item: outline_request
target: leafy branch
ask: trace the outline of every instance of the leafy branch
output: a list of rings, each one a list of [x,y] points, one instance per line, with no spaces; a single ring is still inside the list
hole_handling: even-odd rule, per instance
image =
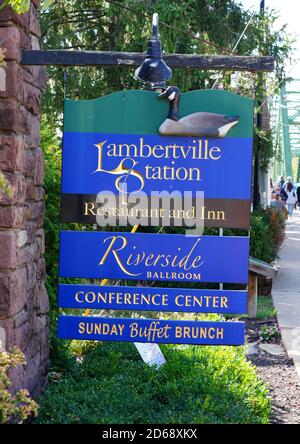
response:
[[[11,7],[15,13],[20,14],[22,14],[27,13],[30,7],[30,0],[3,0],[2,4],[0,6],[0,10],[7,6]],[[51,4],[53,0],[43,0],[41,3],[41,7],[44,8],[48,8]]]
[[[15,12],[19,14],[23,14],[27,12],[29,10],[30,4],[30,0],[4,0],[1,6],[0,5],[0,10],[7,6],[10,6],[13,10]]]
[[[26,364],[23,353],[15,347],[10,353],[0,350],[0,424],[4,424],[10,421],[21,423],[31,415],[37,416],[38,406],[36,402],[30,398],[27,390],[19,390],[14,397],[9,391],[11,384],[11,382],[7,374],[10,368]]]

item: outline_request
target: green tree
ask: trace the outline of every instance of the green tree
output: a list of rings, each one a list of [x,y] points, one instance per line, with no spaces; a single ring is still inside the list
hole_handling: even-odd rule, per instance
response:
[[[143,52],[146,48],[146,43],[150,33],[152,13],[158,12],[160,20],[160,32],[163,48],[167,53],[210,54],[229,54],[237,42],[241,34],[251,17],[239,4],[232,0],[187,0],[183,2],[179,0],[121,0],[83,0],[58,0],[43,11],[41,18],[44,48],[66,49],[132,51]],[[68,91],[71,98],[90,99],[122,89],[139,88],[139,84],[134,78],[134,69],[114,68],[73,67],[69,70]],[[276,70],[275,83],[283,74],[283,65],[289,54],[291,42],[283,29],[265,35],[265,26],[271,29],[276,17],[275,13],[267,13],[262,19],[258,12],[252,19],[245,36],[240,42],[236,50],[236,54],[251,55],[260,48],[263,54],[273,55],[276,60]],[[47,69],[49,80],[44,97],[44,111],[56,126],[61,119],[63,92],[63,67],[52,67]],[[177,85],[184,91],[202,88],[210,88],[215,82],[217,72],[174,69],[172,83]],[[252,96],[256,78],[256,74],[241,74],[240,82],[241,92]],[[230,76],[227,72],[220,74],[219,84],[230,90]]]

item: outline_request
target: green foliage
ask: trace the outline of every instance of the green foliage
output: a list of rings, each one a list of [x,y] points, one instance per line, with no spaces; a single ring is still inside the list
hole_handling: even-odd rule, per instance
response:
[[[4,0],[0,8],[1,9],[6,6],[10,6],[14,11],[15,12],[19,14],[23,14],[27,12],[29,10],[30,4],[30,0]]]
[[[5,65],[4,58],[4,53],[2,49],[0,47],[0,67],[3,67]]]
[[[42,11],[45,10],[50,7],[54,0],[42,0],[41,3],[41,7]]]
[[[46,285],[50,301],[52,316],[56,306],[56,299],[58,272],[59,231],[60,227],[59,210],[60,212],[60,185],[61,163],[61,149],[58,134],[48,124],[45,117],[41,120],[41,146],[43,150],[45,162],[45,201],[46,207],[44,227],[45,231],[45,240],[46,244],[45,253],[47,278]]]
[[[266,209],[260,208],[252,213],[251,220],[250,254],[256,258],[264,261],[270,263],[277,257],[279,248],[284,237],[285,220],[285,216],[283,212],[280,213],[271,208]]]
[[[19,390],[14,397],[9,390],[11,383],[7,373],[10,368],[25,364],[25,359],[21,351],[16,348],[9,353],[0,350],[0,424],[4,424],[11,421],[21,423],[32,415],[37,415],[38,407],[35,401],[30,398],[27,390]]]
[[[256,375],[254,367],[245,359],[243,349],[229,347],[161,346],[167,361],[165,365],[157,369],[144,364],[132,344],[103,343],[97,344],[93,343],[87,350],[84,358],[79,360],[64,376],[50,380],[47,388],[40,400],[40,413],[37,423],[91,423],[95,424],[106,423],[163,423],[167,424],[178,423],[267,423],[270,411],[270,401],[265,387]]]
[[[268,172],[270,162],[274,157],[276,153],[275,148],[275,144],[273,143],[272,132],[259,129],[255,127],[254,136],[254,141],[253,150],[254,154],[258,153],[260,163],[260,167],[264,172]]]
[[[273,305],[272,298],[271,296],[258,296],[258,300],[257,313],[256,318],[258,319],[262,319],[275,318],[276,316],[276,310]]]
[[[58,275],[59,247],[60,215],[60,197],[61,175],[61,150],[60,141],[61,135],[56,132],[48,123],[44,115],[41,121],[41,148],[43,149],[45,165],[45,178],[44,182],[45,192],[45,219],[44,223],[45,237],[46,282],[46,288],[48,293],[50,306],[50,356],[53,363],[54,367],[63,368],[68,366],[68,361],[66,353],[66,342],[57,338],[57,324],[58,310],[57,297]]]
[[[44,48],[66,48],[88,50],[104,50],[144,52],[151,32],[151,14],[158,12],[160,20],[160,32],[163,48],[166,53],[209,54],[229,54],[236,43],[250,18],[250,13],[245,11],[233,0],[220,1],[216,0],[168,0],[139,0],[88,0],[56,0],[41,15]],[[140,84],[134,78],[134,70],[116,67],[96,68],[73,67],[69,70],[68,95],[73,98],[87,99],[124,89],[140,88]],[[237,54],[250,55],[260,47],[261,52],[276,57],[276,82],[282,76],[284,63],[289,55],[291,44],[283,28],[277,32],[270,32],[266,38],[265,31],[266,24],[271,29],[276,17],[273,13],[268,12],[262,20],[260,14],[255,15],[247,29],[246,35],[240,42],[236,50]],[[230,73],[226,72],[218,73],[211,71],[173,69],[172,83],[177,85],[184,91],[212,87],[218,75],[219,84],[230,90]],[[49,119],[58,122],[61,116],[63,91],[63,67],[49,67],[48,72],[49,79],[43,102],[44,109]],[[256,85],[256,75],[242,73],[240,77],[240,92],[252,97],[253,89]]]
[[[10,6],[13,10],[15,12],[18,14],[23,14],[27,12],[29,10],[30,6],[30,0],[3,0],[1,5],[0,6],[0,10],[6,6]],[[48,8],[54,0],[42,0],[41,3],[41,7],[44,9]]]
[[[88,50],[104,50],[144,52],[151,30],[151,14],[158,12],[160,20],[160,34],[164,50],[168,53],[207,54],[226,54],[230,53],[250,19],[250,12],[243,10],[242,6],[233,0],[220,1],[216,0],[168,0],[138,0],[83,0],[58,0],[54,2],[45,1],[41,16],[43,43],[45,48],[64,48]],[[258,50],[261,54],[273,56],[275,60],[275,76],[271,77],[264,74],[240,73],[238,89],[239,93],[252,97],[254,89],[258,106],[266,97],[266,87],[276,92],[276,86],[284,77],[284,66],[290,58],[293,41],[286,32],[285,26],[275,32],[273,26],[278,14],[270,9],[262,15],[258,13],[252,17],[244,37],[237,46],[236,54],[249,55]],[[88,99],[124,89],[140,88],[140,84],[134,78],[134,70],[130,67],[126,68],[72,67],[68,72],[68,95],[73,98]],[[226,89],[230,89],[230,72],[221,72],[173,69],[172,83],[178,85],[182,91],[205,88],[211,88],[217,77],[219,85]],[[43,99],[43,108],[48,120],[58,126],[62,124],[61,118],[63,93],[63,67],[48,67],[49,79]],[[270,133],[259,130],[256,134],[254,149],[258,151],[260,164],[263,170],[267,170],[269,163],[275,152]]]
[[[1,194],[5,194],[6,196],[11,197],[12,195],[12,189],[10,185],[5,178],[2,172],[0,170],[0,197],[1,195]]]
[[[50,305],[50,354],[54,364],[59,369],[68,366],[69,362],[65,352],[66,342],[57,338],[57,326],[58,308],[57,299],[58,277],[59,249],[60,215],[61,168],[61,134],[57,131],[55,131],[43,115],[41,122],[41,145],[44,155],[45,178],[44,182],[45,194],[45,219],[44,223],[45,237],[46,282],[46,288],[48,293]],[[68,282],[76,282],[76,279],[69,279]]]
[[[261,342],[274,342],[280,335],[279,331],[276,325],[268,326],[269,325],[264,325],[260,327],[259,334],[259,338]]]

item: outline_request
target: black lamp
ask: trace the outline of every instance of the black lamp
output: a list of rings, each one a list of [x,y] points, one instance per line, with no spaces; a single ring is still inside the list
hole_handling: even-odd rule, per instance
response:
[[[152,36],[148,43],[148,47],[146,57],[140,67],[136,69],[135,73],[135,77],[143,83],[150,86],[153,89],[161,89],[166,87],[166,81],[172,77],[172,71],[166,64],[162,59],[162,53],[161,46],[159,38],[158,29],[158,13],[153,14],[152,27]]]

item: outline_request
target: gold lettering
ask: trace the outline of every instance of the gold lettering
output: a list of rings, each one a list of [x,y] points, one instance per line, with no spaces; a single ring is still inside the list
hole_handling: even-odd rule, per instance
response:
[[[216,330],[218,331],[216,333],[217,339],[221,338],[222,340],[224,337],[224,328],[219,328],[219,326]]]
[[[85,210],[84,211],[84,215],[87,216],[90,214],[94,216],[96,216],[96,213],[94,212],[95,206],[96,205],[92,202],[85,202],[84,205]]]
[[[224,211],[219,211],[218,209],[217,214],[217,220],[225,220],[225,215]]]
[[[75,300],[80,303],[83,303],[84,301],[79,299],[79,295],[83,295],[85,293],[82,291],[80,291],[76,293],[75,296]]]
[[[94,334],[101,334],[101,324],[94,324]]]
[[[111,334],[113,334],[117,335],[118,333],[117,327],[114,323],[111,328]]]
[[[85,329],[85,324],[84,322],[80,322],[79,325],[79,333],[82,334],[84,333]]]
[[[222,309],[223,307],[228,308],[228,298],[226,297],[221,297],[221,305]]]
[[[200,169],[198,168],[191,168],[187,171],[189,171],[189,176],[188,180],[190,181],[197,180],[195,181],[199,181],[201,180]],[[197,177],[193,178],[193,172],[197,173],[196,174],[196,176]]]
[[[96,298],[96,294],[92,292],[89,292],[87,293],[85,298],[88,303],[92,303],[95,302]]]
[[[152,155],[157,158],[161,158],[164,157],[164,150],[163,146],[159,145],[155,145],[152,150]],[[157,152],[158,151],[162,152],[161,155],[158,155]]]
[[[207,218],[208,220],[212,219],[214,220],[216,219],[216,215],[215,211],[211,210],[208,210],[207,214]]]
[[[215,337],[215,328],[213,327],[209,328],[208,329],[208,336],[210,339],[214,339]]]
[[[122,157],[138,157],[137,148],[137,146],[133,144],[127,145],[129,144],[119,144],[119,156]],[[131,151],[131,148],[133,148],[133,153],[129,152]],[[124,154],[123,148],[125,148],[125,152]]]
[[[184,297],[183,295],[180,295],[176,296],[175,300],[175,304],[178,306],[184,306],[184,301],[181,303],[179,303],[179,301],[181,298],[185,298]]]
[[[146,338],[148,342],[153,342],[157,338],[169,338],[169,334],[168,331],[172,328],[167,324],[164,326],[160,326],[160,322],[158,321],[152,321],[149,326],[144,327],[140,327],[139,328],[138,323],[131,323],[130,326],[130,336],[133,338],[139,337],[140,338]]]
[[[117,253],[125,248],[127,244],[127,241],[125,237],[121,236],[112,236],[105,238],[103,242],[104,244],[107,240],[111,239],[111,241],[107,249],[99,263],[99,266],[104,264],[107,258],[111,251],[115,258],[118,264],[124,273],[125,273],[132,276],[137,276],[142,273],[139,273],[135,274],[130,272],[126,269]],[[122,241],[122,245],[118,248],[112,249],[117,239],[121,239]]]
[[[221,158],[221,154],[217,155],[219,156],[214,156],[215,151],[216,153],[220,153],[221,152],[221,148],[219,147],[212,147],[210,150],[210,158],[213,160],[219,160]]]
[[[107,142],[106,140],[97,144],[93,145],[96,146],[98,150],[98,166],[95,172],[102,171],[102,155],[103,145]]]
[[[136,323],[131,323],[130,326],[130,335],[133,339],[134,338],[138,335],[138,324]]]
[[[144,144],[144,139],[142,138],[144,137],[140,138],[140,157],[146,158],[144,157],[150,157],[152,153],[152,150],[150,145]],[[144,155],[144,150],[146,146],[148,151],[147,155]]]
[[[184,330],[183,333],[184,338],[190,338],[190,327],[184,326],[183,329]]]
[[[107,145],[107,152],[106,150],[107,156],[113,157],[117,157],[118,156],[116,144],[112,144],[114,143]]]
[[[182,330],[181,326],[176,326],[175,329],[175,337],[177,338],[181,338],[182,336]]]
[[[204,328],[200,327],[200,338],[206,338],[207,336],[207,329],[205,326]]]
[[[87,323],[86,326],[86,332],[89,336],[90,335],[93,333],[93,324],[91,323]]]
[[[193,306],[197,305],[201,307],[202,307],[202,298],[198,298],[196,295],[194,298],[194,302]]]
[[[213,304],[212,304],[214,308],[218,308],[219,306],[219,298],[216,296],[214,296],[213,299]]]

